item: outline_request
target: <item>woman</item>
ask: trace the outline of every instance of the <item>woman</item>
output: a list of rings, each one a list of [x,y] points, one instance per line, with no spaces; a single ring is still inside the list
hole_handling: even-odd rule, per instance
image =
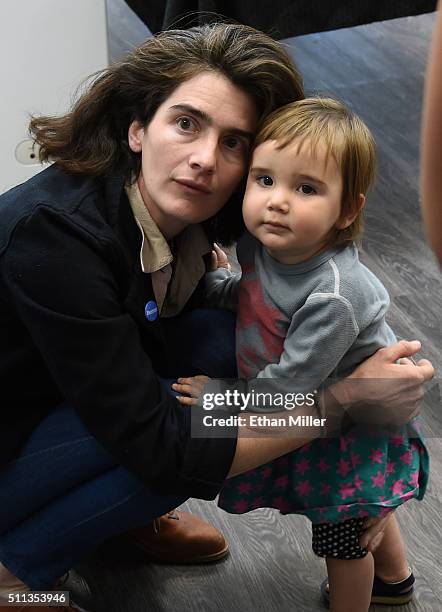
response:
[[[190,412],[164,389],[159,378],[202,373],[219,377],[235,376],[232,319],[222,312],[211,317],[197,310],[200,282],[205,270],[204,258],[214,240],[227,244],[241,233],[241,182],[247,167],[249,146],[259,120],[280,105],[304,95],[299,74],[283,48],[263,34],[241,25],[212,25],[185,31],[168,31],[148,41],[121,62],[102,72],[65,117],[33,118],[30,128],[41,148],[42,159],[53,159],[54,165],[0,198],[0,332],[2,351],[0,366],[3,398],[0,487],[0,590],[49,589],[60,576],[109,536],[146,524],[191,496],[213,500],[226,476],[237,474],[301,446],[320,432],[307,429],[305,438],[250,439],[240,430],[237,439],[192,439],[190,432]],[[407,421],[421,395],[421,383],[433,375],[430,362],[395,364],[397,359],[416,353],[420,343],[400,343],[368,360],[354,374],[368,379],[388,377],[398,381],[385,401]],[[342,414],[341,404],[378,396],[377,386],[349,397],[347,390],[337,386],[320,412]],[[381,522],[366,533],[366,540],[381,537]],[[304,406],[300,413],[317,416],[316,409]]]

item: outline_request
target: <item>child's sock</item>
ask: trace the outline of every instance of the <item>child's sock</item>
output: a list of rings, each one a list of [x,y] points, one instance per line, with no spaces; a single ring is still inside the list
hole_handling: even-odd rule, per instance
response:
[[[0,564],[0,601],[7,598],[8,593],[13,593],[26,592],[30,590],[28,586],[11,573],[1,562]]]

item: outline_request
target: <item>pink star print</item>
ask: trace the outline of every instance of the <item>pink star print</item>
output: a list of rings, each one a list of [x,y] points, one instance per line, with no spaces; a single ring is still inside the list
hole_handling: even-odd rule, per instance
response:
[[[416,471],[411,473],[411,477],[409,482],[411,486],[416,487],[419,485],[419,471]]]
[[[262,476],[263,478],[267,478],[271,476],[272,472],[272,468],[268,466],[262,470]]]
[[[345,452],[347,449],[347,444],[348,444],[346,439],[344,438],[346,437],[341,437],[340,440],[340,450],[341,452]]]
[[[395,469],[395,464],[394,462],[389,460],[387,463],[386,468],[386,474],[387,476],[394,473]]]
[[[304,475],[306,471],[310,470],[310,462],[309,460],[304,458],[296,464],[296,472],[302,474],[300,475]]]
[[[264,502],[264,500],[262,497],[258,497],[253,500],[252,505],[253,508],[258,508],[262,506]]]
[[[351,497],[354,493],[356,488],[350,485],[352,484],[348,483],[341,483],[340,486],[340,494],[342,498],[342,499],[346,499],[347,497]]]
[[[323,495],[327,495],[329,494],[331,490],[331,486],[330,484],[321,482],[321,489],[320,494]]]
[[[361,491],[363,482],[359,475],[355,475],[357,476],[354,479],[354,485],[359,491],[360,489]]]
[[[350,467],[348,461],[346,461],[342,459],[338,462],[337,472],[340,476],[345,477],[347,476],[350,471]]]
[[[420,445],[418,444],[416,440],[412,440],[411,445],[412,449],[415,451],[419,452],[421,449]]]
[[[249,508],[248,502],[245,500],[237,500],[239,501],[235,502],[234,507],[236,512],[241,513],[246,512]]]
[[[390,441],[391,445],[396,446],[401,446],[404,442],[405,440],[403,435],[396,435],[390,437]]]
[[[403,482],[403,479],[399,479],[393,483],[392,489],[392,493],[395,495],[401,495],[403,494],[403,490],[405,486]]]
[[[371,459],[372,463],[382,463],[382,459],[384,454],[380,449],[372,449],[372,453],[369,458]]]
[[[245,482],[241,482],[238,486],[238,491],[240,494],[244,494],[246,495],[251,492],[252,488],[253,488],[251,484],[252,483]]]
[[[348,445],[353,443],[355,441],[354,437],[350,434],[345,437],[341,435],[340,442],[340,448],[341,452],[345,452],[347,449]]]
[[[406,465],[411,465],[413,459],[413,455],[411,450],[407,450],[405,453],[400,456],[400,460]]]
[[[289,479],[287,475],[285,475],[278,477],[275,481],[275,485],[279,488],[287,488],[287,487],[289,483]]]
[[[323,473],[330,469],[330,467],[327,463],[323,457],[321,457],[318,463],[318,467],[321,472]]]
[[[371,476],[372,482],[372,486],[375,487],[383,488],[385,484],[385,478],[383,473],[379,470],[378,471],[376,475],[377,476]]]
[[[360,464],[360,455],[352,452],[351,455],[351,459],[352,467],[354,468],[358,465]]]
[[[300,481],[296,489],[300,496],[307,496],[311,493],[312,488],[309,481],[305,480],[306,481]]]

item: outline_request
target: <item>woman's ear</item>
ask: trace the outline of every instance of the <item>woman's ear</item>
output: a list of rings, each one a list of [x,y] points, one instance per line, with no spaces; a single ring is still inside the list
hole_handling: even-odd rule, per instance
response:
[[[130,148],[133,152],[137,153],[141,152],[142,148],[142,142],[144,134],[144,127],[139,120],[134,120],[130,125],[128,129],[128,143]]]
[[[343,230],[350,226],[355,220],[362,210],[365,204],[366,198],[364,194],[359,194],[357,201],[357,205],[355,210],[351,214],[339,219],[336,225],[337,229]]]

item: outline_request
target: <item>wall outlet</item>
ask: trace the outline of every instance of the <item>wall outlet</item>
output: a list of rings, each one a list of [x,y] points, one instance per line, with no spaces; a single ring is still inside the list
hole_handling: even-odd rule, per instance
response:
[[[0,103],[1,132],[0,143],[0,195],[11,186],[24,182],[48,166],[40,163],[38,152],[28,131],[30,118],[43,116],[58,117],[67,113],[77,98],[77,86],[88,76],[108,66],[106,9],[105,0],[40,0],[33,2],[29,0],[0,0],[0,82],[1,86]]]
[[[39,146],[36,142],[31,139],[27,139],[22,141],[16,146],[15,151],[15,157],[18,162],[23,165],[29,166],[30,165],[40,165],[39,154]]]

